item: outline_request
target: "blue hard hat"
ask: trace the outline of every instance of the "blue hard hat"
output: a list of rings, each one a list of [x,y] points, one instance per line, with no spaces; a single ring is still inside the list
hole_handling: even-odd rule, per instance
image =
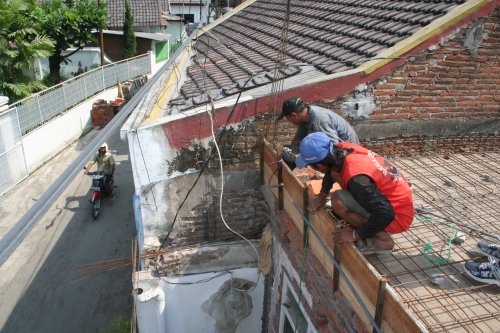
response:
[[[297,156],[295,163],[298,168],[303,168],[310,164],[313,164],[321,161],[331,152],[331,148],[333,144],[332,140],[323,132],[316,132],[308,135],[301,141],[300,146],[300,155]]]

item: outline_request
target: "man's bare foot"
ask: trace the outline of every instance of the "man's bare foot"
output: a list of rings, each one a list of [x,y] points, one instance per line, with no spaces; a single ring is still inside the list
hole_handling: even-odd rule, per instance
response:
[[[377,246],[381,249],[386,250],[393,249],[394,247],[394,241],[390,235],[390,234],[384,231],[378,233],[373,237]]]
[[[356,245],[361,252],[366,255],[375,254],[391,254],[394,246],[394,242],[389,234],[385,232],[381,232],[372,237],[365,240],[357,240]]]

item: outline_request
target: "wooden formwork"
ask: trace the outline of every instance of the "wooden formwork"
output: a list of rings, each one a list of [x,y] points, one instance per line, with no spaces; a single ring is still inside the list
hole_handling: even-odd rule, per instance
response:
[[[280,207],[285,210],[303,236],[305,230],[309,229],[309,249],[322,264],[334,282],[334,292],[337,288],[348,300],[352,307],[363,321],[367,327],[372,327],[375,319],[378,323],[382,332],[426,332],[425,328],[408,310],[391,287],[386,285],[385,278],[378,273],[364,256],[357,251],[352,244],[342,244],[336,247],[332,237],[336,226],[335,220],[326,210],[319,210],[307,218],[307,188],[291,171],[285,163],[277,163],[277,152],[267,143],[263,143],[261,150],[261,180],[268,190],[272,192]],[[338,268],[335,264],[335,258],[338,258]],[[349,284],[353,287],[358,297],[354,293]],[[309,219],[309,228],[307,226],[307,219]],[[341,269],[344,274],[338,274]],[[368,309],[369,315],[363,308]]]

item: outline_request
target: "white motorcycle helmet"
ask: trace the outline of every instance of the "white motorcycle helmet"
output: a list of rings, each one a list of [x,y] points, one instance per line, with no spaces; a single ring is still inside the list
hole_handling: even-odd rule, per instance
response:
[[[105,148],[106,152],[108,151],[108,147],[107,143],[102,143],[100,147],[99,146],[99,151],[101,148]]]

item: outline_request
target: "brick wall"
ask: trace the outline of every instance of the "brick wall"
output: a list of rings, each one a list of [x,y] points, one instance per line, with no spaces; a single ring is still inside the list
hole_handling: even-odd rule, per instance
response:
[[[267,116],[262,116],[255,119],[249,119],[242,122],[236,126],[218,130],[215,134],[219,141],[219,147],[222,157],[224,168],[226,170],[243,169],[247,168],[256,169],[258,166],[258,144],[267,122]],[[210,143],[208,148],[198,144],[193,144],[188,148],[179,150],[177,157],[169,164],[168,173],[176,171],[183,172],[191,168],[201,169],[206,161],[210,161],[207,167],[209,172],[216,172],[220,169],[218,156],[213,143]],[[210,160],[209,159],[210,154],[214,154]]]
[[[390,74],[368,85],[368,92],[373,95],[377,108],[368,120],[419,119],[489,117],[500,117],[500,7],[493,12],[481,20],[484,24],[484,37],[475,56],[464,47],[463,42],[467,32],[471,29],[472,24],[456,32],[449,38],[441,42],[436,49],[427,51],[409,60],[406,64],[397,69]],[[326,106],[340,113],[340,106],[343,101],[339,100]]]
[[[179,216],[174,229],[172,246],[183,246],[195,244],[228,240],[239,239],[239,237],[229,231],[223,223],[220,216],[219,205],[220,191],[214,190],[206,194],[203,200],[190,210],[189,214]],[[223,212],[226,223],[234,230],[249,239],[259,239],[263,228],[268,223],[269,217],[269,209],[259,188],[241,189],[229,191],[224,191],[223,204]]]
[[[301,301],[314,327],[320,332],[342,332],[346,331],[363,332],[367,331],[361,320],[356,314],[345,298],[339,291],[333,294],[333,281],[315,256],[309,253],[304,258],[303,238],[299,231],[284,210],[277,215],[277,225],[278,231],[275,235],[279,241],[283,250],[297,273],[288,276],[302,276],[302,290],[310,295],[311,305],[302,297]],[[272,302],[269,323],[269,332],[279,332],[279,319],[281,303],[281,295],[283,283],[283,269],[279,268],[271,295]],[[292,283],[298,295],[300,281],[293,279]]]

